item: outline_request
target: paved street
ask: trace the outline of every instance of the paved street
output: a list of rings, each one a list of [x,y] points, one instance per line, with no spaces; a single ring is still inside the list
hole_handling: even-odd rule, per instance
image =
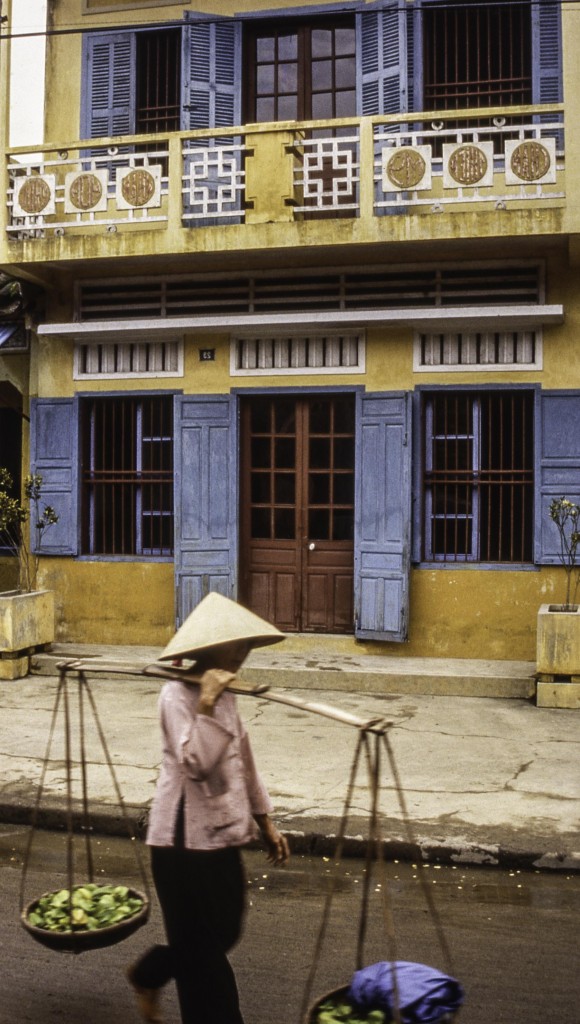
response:
[[[571,874],[507,871],[499,868],[427,866],[393,863],[388,865],[388,885],[396,926],[398,957],[444,967],[419,877],[424,872],[454,960],[454,974],[466,988],[467,998],[460,1020],[469,1024],[577,1024],[580,992],[577,964],[578,915],[580,911],[580,876]],[[150,922],[135,935],[117,946],[77,956],[53,952],[35,943],[18,923],[18,896],[25,829],[0,826],[0,949],[2,966],[0,1024],[137,1024],[138,1020],[122,972],[124,967],[152,942],[163,938],[155,897]],[[272,870],[259,851],[246,854],[250,906],[244,938],[232,955],[247,1024],[299,1024],[299,1013],[332,864],[321,857],[294,856],[286,869]],[[314,986],[315,996],[347,982],[353,969],[364,865],[360,860],[344,859],[338,871],[328,935],[323,947]],[[29,898],[63,882],[63,837],[40,832],[35,837],[28,884]],[[136,882],[134,849],[128,841],[95,837],[96,871],[111,872],[113,878]],[[365,963],[389,956],[382,918],[381,882],[373,873]],[[164,995],[165,1024],[179,1024],[175,996],[170,989]]]

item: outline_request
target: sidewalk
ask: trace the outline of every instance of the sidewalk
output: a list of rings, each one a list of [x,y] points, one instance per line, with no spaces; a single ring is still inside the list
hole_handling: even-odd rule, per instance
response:
[[[362,666],[351,665],[339,656],[302,667],[303,676],[289,675],[289,660],[266,650],[254,652],[244,668],[246,677],[263,683],[265,673],[277,691],[303,702],[320,702],[364,719],[377,716],[391,722],[388,732],[410,821],[410,832],[406,829],[395,782],[384,750],[380,804],[382,831],[390,856],[566,870],[580,870],[579,717],[574,711],[537,708],[526,695],[495,696],[491,699],[446,694],[442,679],[454,674],[433,661],[419,667],[433,682],[432,692],[416,692],[418,675],[407,660],[407,675],[385,675],[372,657],[361,655]],[[274,818],[290,836],[294,852],[332,854],[342,812],[358,730],[302,707],[273,703],[265,696],[237,698],[241,714],[247,723],[257,761],[275,804]],[[56,662],[71,657],[93,655],[130,661],[155,661],[159,648],[114,648],[61,645],[49,656],[36,657],[33,676],[0,684],[0,822],[28,822],[39,784],[56,692]],[[89,675],[91,688],[123,796],[132,818],[144,826],[160,763],[157,699],[162,682],[156,679],[107,673]],[[88,783],[94,826],[101,831],[123,835],[124,827],[110,775],[89,708],[86,712]],[[41,803],[39,823],[51,827],[63,825],[66,790],[61,720],[59,715]],[[361,760],[347,829],[349,852],[361,853],[367,833],[369,802],[365,766]],[[459,674],[472,679],[472,692],[490,692],[490,663],[464,663]],[[367,680],[362,690],[353,689],[360,668]],[[76,730],[76,687],[71,690],[71,709]],[[517,668],[525,686],[527,662]],[[288,679],[301,682],[289,688]]]

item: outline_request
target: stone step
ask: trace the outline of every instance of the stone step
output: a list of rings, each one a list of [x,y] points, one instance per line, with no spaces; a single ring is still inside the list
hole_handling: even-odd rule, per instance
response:
[[[252,652],[239,675],[246,681],[292,689],[348,691],[372,694],[412,694],[530,699],[536,695],[535,663],[524,661],[410,658],[364,653],[354,655],[345,645],[322,642],[318,638],[312,644],[293,642],[283,651],[281,647],[262,648]],[[162,650],[157,647],[126,647],[109,645],[55,644],[48,650],[34,655],[31,662],[32,675],[58,676],[58,664],[65,660],[94,658],[96,667],[100,661],[107,666],[106,678],[123,680],[132,677],[127,671],[115,673],[111,666],[116,662],[138,666],[154,663]]]

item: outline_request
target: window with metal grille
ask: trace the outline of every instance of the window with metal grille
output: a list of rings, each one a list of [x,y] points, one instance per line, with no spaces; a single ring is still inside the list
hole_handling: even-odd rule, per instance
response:
[[[426,110],[522,105],[532,103],[531,60],[531,3],[507,3],[503,0],[487,3],[448,3],[423,5],[425,49],[424,54],[424,101]]]
[[[80,344],[75,347],[75,358],[74,373],[75,379],[108,379],[113,378],[183,376],[183,346],[181,342],[171,341],[147,343],[126,342],[122,343],[98,343]]]
[[[82,554],[124,556],[170,556],[173,552],[173,404],[171,396],[152,395],[124,397],[92,397],[81,401],[82,507]]]
[[[14,407],[0,406],[0,467],[7,469],[12,479],[13,485],[10,491],[10,496],[20,500],[21,494],[22,421],[21,404],[21,398],[15,391],[10,384],[4,383],[0,388],[0,400],[14,402]],[[13,548],[9,538],[6,534],[0,532],[0,556],[13,555]]]
[[[522,390],[499,392],[435,392],[425,395],[423,406],[424,441],[423,489],[424,536],[422,558],[427,561],[454,562],[526,563],[532,561],[533,527],[533,392]]]
[[[162,30],[138,32],[136,36],[136,133],[161,133],[178,130],[180,126],[181,76],[181,29]]]
[[[414,357],[414,370],[425,371],[475,369],[488,369],[492,366],[497,369],[521,369],[541,367],[541,334],[535,331],[506,331],[500,332],[440,333],[417,334],[415,338]]]
[[[231,345],[231,375],[258,374],[289,374],[307,371],[311,373],[365,372],[364,339],[358,334],[324,336],[314,334],[309,336],[233,338]]]

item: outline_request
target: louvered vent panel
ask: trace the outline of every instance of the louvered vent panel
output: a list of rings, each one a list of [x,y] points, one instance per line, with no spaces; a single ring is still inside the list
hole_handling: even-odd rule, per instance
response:
[[[319,311],[346,311],[355,309],[423,308],[536,304],[542,301],[541,268],[537,266],[498,266],[481,265],[390,269],[371,267],[364,271],[290,274],[219,277],[199,276],[167,278],[146,278],[130,281],[85,282],[79,287],[77,317],[83,321],[204,315]]]

